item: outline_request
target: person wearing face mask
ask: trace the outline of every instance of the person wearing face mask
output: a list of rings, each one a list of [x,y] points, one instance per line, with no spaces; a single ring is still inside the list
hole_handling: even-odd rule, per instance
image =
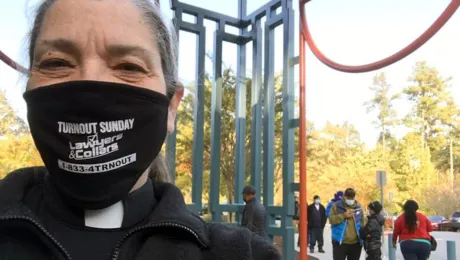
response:
[[[30,65],[24,98],[27,106],[30,130],[45,167],[33,167],[16,170],[0,181],[0,259],[41,260],[85,260],[89,259],[138,260],[207,260],[220,259],[277,260],[281,258],[277,248],[245,228],[237,228],[215,223],[207,223],[188,209],[180,190],[171,183],[165,183],[168,173],[160,153],[167,134],[174,131],[177,110],[184,91],[177,79],[177,39],[161,15],[158,7],[148,0],[42,0],[36,11],[29,42]]]
[[[242,217],[241,226],[245,227],[256,234],[266,239],[268,238],[265,229],[266,229],[265,225],[266,221],[266,211],[264,206],[257,200],[256,196],[256,190],[253,186],[249,185],[243,188],[243,198],[245,202],[245,206],[243,210]]]
[[[332,232],[333,254],[333,260],[359,260],[361,255],[362,247],[362,241],[359,235],[359,231],[361,227],[366,225],[367,219],[364,214],[361,205],[355,200],[356,194],[355,189],[349,188],[345,190],[343,199],[333,204],[329,218]]]
[[[308,206],[308,222],[309,240],[309,244],[310,252],[313,253],[317,242],[318,244],[318,253],[325,253],[324,249],[323,251],[324,241],[323,236],[324,230],[327,220],[324,207],[321,203],[320,198],[317,194],[313,197],[314,202]]]

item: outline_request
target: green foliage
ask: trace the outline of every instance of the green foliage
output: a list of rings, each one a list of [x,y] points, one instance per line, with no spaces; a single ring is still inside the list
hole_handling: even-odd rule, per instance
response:
[[[400,94],[390,95],[391,86],[387,82],[385,74],[383,72],[373,77],[373,84],[369,89],[375,93],[373,98],[369,101],[365,103],[368,112],[371,112],[377,110],[377,119],[374,123],[381,132],[380,136],[381,138],[382,145],[386,150],[386,138],[389,133],[387,131],[389,126],[393,126],[399,122],[396,119],[396,110],[394,109],[393,102],[395,99],[399,98]]]
[[[5,135],[12,134],[17,135],[27,133],[27,127],[25,123],[21,118],[17,116],[15,112],[8,102],[4,94],[5,93],[0,92],[0,137]]]
[[[412,127],[421,134],[421,139],[422,145],[429,147],[431,152],[438,150],[445,141],[445,137],[452,129],[456,127],[454,120],[458,114],[458,109],[455,104],[452,96],[448,91],[448,85],[449,79],[445,79],[441,77],[436,69],[427,65],[426,62],[418,62],[414,68],[414,71],[409,80],[413,83],[402,91],[413,104],[412,112],[407,116],[405,121],[407,126]]]
[[[19,117],[16,114],[3,93],[0,93],[0,173],[0,179],[10,172],[19,168],[35,165],[43,165],[42,161],[28,130],[28,128],[24,121]]]

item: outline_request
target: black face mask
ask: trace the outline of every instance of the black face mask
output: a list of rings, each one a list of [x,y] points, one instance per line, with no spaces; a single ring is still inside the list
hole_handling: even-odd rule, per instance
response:
[[[139,178],[143,174],[160,151],[166,136],[169,100],[165,95],[143,88],[117,83],[90,81],[72,81],[43,87],[28,91],[24,95],[28,109],[28,120],[32,136],[50,175],[50,179],[65,201],[71,205],[86,209],[98,209],[107,207],[125,198]]]

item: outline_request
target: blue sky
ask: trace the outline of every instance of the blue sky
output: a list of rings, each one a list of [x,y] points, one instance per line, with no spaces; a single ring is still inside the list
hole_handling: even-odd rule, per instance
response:
[[[318,46],[327,56],[340,63],[355,65],[371,62],[385,57],[399,50],[421,34],[441,13],[450,1],[444,0],[314,0],[307,4],[307,18],[314,38]],[[348,121],[356,126],[365,142],[372,147],[379,132],[372,124],[375,115],[366,113],[363,103],[371,98],[372,94],[368,89],[376,72],[357,74],[349,74],[335,71],[322,64],[308,50],[307,55],[307,117],[320,128],[327,121],[338,123]],[[425,60],[432,66],[436,66],[443,76],[453,76],[452,93],[460,105],[460,29],[460,11],[458,11],[445,26],[424,46],[402,61],[381,70],[386,72],[388,80],[396,93],[408,84],[407,79],[415,62]],[[22,64],[26,65],[26,37],[32,17],[32,9],[39,0],[1,0],[0,5],[0,49]],[[25,104],[22,99],[24,80],[14,71],[0,62],[0,90],[5,91],[10,101],[21,116],[26,114]],[[193,34],[181,33],[179,75],[184,82],[193,82],[195,73],[195,43]],[[182,2],[190,3],[233,16],[237,16],[237,0],[183,0]],[[226,43],[223,58],[227,66],[236,67],[236,46]],[[279,28],[276,32],[276,48],[275,59],[280,60],[282,56],[282,45],[281,32]],[[207,51],[212,51],[212,31],[215,27],[212,22],[207,22]],[[401,101],[396,104],[400,117],[407,113],[409,105],[406,101]],[[249,0],[248,7],[249,13],[268,1],[264,0]],[[162,8],[168,18],[173,16],[169,8],[169,0],[161,0]],[[298,16],[298,1],[294,0],[294,6]],[[281,70],[280,62],[276,62],[276,72]],[[211,66],[209,61],[206,67],[210,72]],[[404,132],[400,129],[395,129],[399,134]],[[295,44],[298,53],[298,40]],[[249,48],[248,56],[252,55]]]

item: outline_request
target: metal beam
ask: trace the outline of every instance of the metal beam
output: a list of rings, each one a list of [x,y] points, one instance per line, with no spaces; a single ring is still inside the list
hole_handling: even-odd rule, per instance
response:
[[[266,208],[274,204],[274,166],[275,158],[274,153],[275,145],[274,147],[275,133],[275,106],[274,73],[275,35],[274,29],[270,29],[268,22],[270,17],[268,17],[266,22],[264,31],[265,35],[264,42],[265,46],[264,67],[265,71],[264,76],[264,84],[263,129],[263,203]],[[274,224],[274,217],[269,214],[267,224],[270,225]]]
[[[261,147],[262,139],[262,90],[262,58],[263,52],[262,46],[263,32],[261,26],[261,20],[257,20],[252,23],[253,60],[253,70],[251,92],[251,111],[252,115],[251,130],[251,184],[260,191],[261,187],[262,159],[261,157],[262,153]]]
[[[245,182],[246,173],[245,169],[246,163],[245,159],[246,147],[246,80],[246,48],[245,44],[238,44],[237,49],[237,55],[236,92],[236,108],[235,129],[236,133],[235,156],[235,203],[239,204],[243,203],[242,192]],[[238,3],[239,17],[240,19],[246,15],[247,4],[246,0],[239,0]],[[248,29],[240,29],[239,32],[242,35],[246,33]],[[241,219],[241,214],[235,215],[238,223]]]
[[[218,29],[214,34],[214,55],[213,59],[214,61],[213,68],[214,79],[212,92],[211,111],[211,168],[210,177],[211,183],[210,192],[212,219],[213,221],[220,222],[221,218],[221,212],[219,208],[220,186],[220,163],[221,155],[220,157],[221,143],[221,120],[222,98],[222,57],[223,39],[224,25],[222,22],[218,25]]]
[[[205,46],[206,40],[206,31],[203,25],[203,16],[199,15],[197,20],[197,24],[200,28],[196,41],[197,48],[196,55],[197,62],[195,75],[196,83],[195,94],[196,92],[196,98],[194,104],[194,124],[193,147],[193,151],[192,158],[193,156],[192,173],[192,202],[197,205],[200,212],[202,207],[203,179],[203,166],[204,144],[204,120],[205,88],[205,60],[206,50]]]
[[[206,19],[214,21],[218,23],[224,21],[224,24],[226,24],[240,28],[242,28],[243,24],[240,19],[230,16],[216,12],[212,11],[199,7],[184,3],[181,2],[177,0],[171,0],[171,8],[172,10],[176,10],[178,8],[182,9],[184,13],[185,13],[196,16],[199,14],[203,15],[204,19]]]

